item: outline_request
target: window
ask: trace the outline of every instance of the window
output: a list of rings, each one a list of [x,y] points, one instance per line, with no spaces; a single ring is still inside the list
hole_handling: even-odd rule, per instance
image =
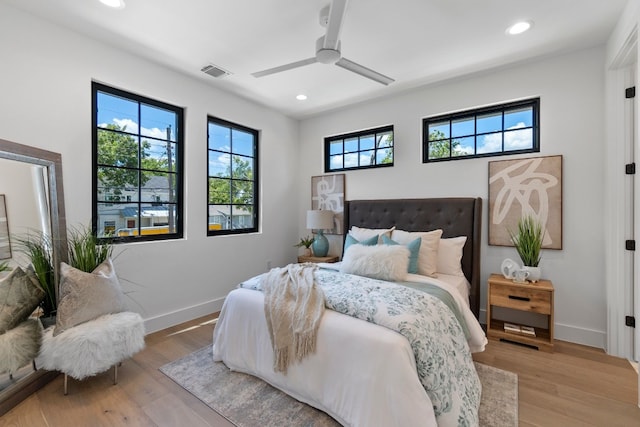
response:
[[[533,152],[539,152],[539,98],[527,100],[423,119],[423,163],[429,162]]]
[[[183,109],[93,82],[92,86],[93,168],[93,228],[99,238],[113,238],[115,242],[180,238],[183,234],[182,215],[182,163],[184,149],[183,134]]]
[[[208,235],[218,235],[248,233],[258,231],[258,161],[257,157],[258,147],[258,131],[239,125],[209,116],[208,121]]]
[[[393,125],[389,126],[325,138],[325,172],[330,172],[357,169],[391,166],[393,166],[394,154]]]

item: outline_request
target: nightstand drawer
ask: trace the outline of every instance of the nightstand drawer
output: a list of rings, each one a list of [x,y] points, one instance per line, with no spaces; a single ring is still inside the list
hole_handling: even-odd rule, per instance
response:
[[[490,300],[490,304],[497,306],[505,307],[549,315],[551,312],[551,296],[550,292],[526,288],[519,288],[516,286],[509,286],[497,284],[491,285]]]

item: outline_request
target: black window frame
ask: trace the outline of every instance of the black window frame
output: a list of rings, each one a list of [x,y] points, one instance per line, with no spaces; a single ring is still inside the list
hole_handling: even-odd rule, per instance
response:
[[[207,236],[233,235],[254,233],[259,232],[260,227],[259,220],[259,200],[259,143],[260,131],[252,128],[217,117],[207,115],[207,139],[206,150],[207,172],[207,192],[206,196],[207,206],[206,218]],[[243,132],[251,134],[254,140],[253,149],[253,158],[254,162],[253,169],[253,201],[252,206],[253,208],[252,217],[253,226],[244,228],[218,229],[220,230],[211,229],[209,222],[210,214],[210,193],[209,179],[216,176],[210,175],[209,164],[209,155],[211,151],[225,153],[225,152],[209,148],[209,142],[210,138],[209,131],[209,125],[210,123],[229,128],[230,131],[234,129]],[[227,179],[232,183],[235,179],[231,176]],[[230,147],[229,154],[233,154],[233,147]],[[229,216],[233,218],[233,207]],[[229,203],[232,207],[239,204]],[[241,155],[238,152],[234,155]]]
[[[535,153],[540,152],[540,140],[539,136],[540,122],[540,97],[532,98],[463,111],[424,118],[422,122],[422,137],[423,163],[432,163],[446,161],[491,157],[529,153]],[[474,142],[474,148],[475,154],[456,156],[451,156],[451,145],[449,145],[449,156],[429,159],[429,125],[437,122],[449,121],[449,140],[455,140],[451,136],[451,123],[457,120],[470,119],[474,119],[474,133],[462,137],[469,137],[473,136],[476,142],[478,136],[484,135],[498,132],[477,133],[477,116],[490,114],[494,113],[502,113],[502,150],[488,153],[477,153],[477,144]],[[510,111],[521,109],[524,107],[532,107],[532,126],[520,129],[532,128],[532,147],[526,149],[505,151],[504,142],[505,129],[504,126],[504,115]]]
[[[387,167],[393,167],[395,160],[395,140],[394,125],[387,125],[379,127],[363,130],[324,138],[324,172],[329,173],[343,171],[347,171]],[[376,135],[389,132],[392,134],[393,145],[390,147],[384,147],[384,149],[391,149],[392,153],[392,161],[389,163],[377,163],[373,165],[361,165],[353,167],[344,167],[344,157],[346,154],[359,153],[365,151],[376,151],[383,148],[364,149],[360,150],[360,138],[373,135],[375,140]],[[330,147],[332,143],[339,140],[343,140],[343,149],[341,154],[343,157],[343,167],[334,169],[330,168],[331,162],[331,158],[336,156],[334,153],[332,156]],[[358,150],[354,151],[345,151],[344,144],[344,140],[358,138]]]
[[[141,229],[142,225],[140,221],[142,206],[148,204],[139,198],[138,202],[125,202],[129,204],[138,203],[137,235],[125,236],[99,237],[98,240],[117,244],[122,243],[181,239],[184,235],[184,227],[183,223],[184,213],[184,154],[185,150],[184,129],[184,112],[183,108],[137,94],[92,81],[91,85],[92,97],[92,232],[98,237],[98,224],[99,218],[98,203],[109,203],[109,200],[98,200],[98,129],[98,99],[98,93],[100,92],[130,100],[138,103],[138,117],[140,117],[140,105],[142,104],[170,111],[176,114],[175,145],[175,170],[166,173],[174,173],[176,181],[175,188],[178,192],[174,202],[167,201],[164,205],[175,205],[175,232],[152,234],[142,234]],[[141,123],[139,123],[137,135],[139,139],[148,137],[140,134]],[[140,173],[143,169],[138,165],[137,169]]]

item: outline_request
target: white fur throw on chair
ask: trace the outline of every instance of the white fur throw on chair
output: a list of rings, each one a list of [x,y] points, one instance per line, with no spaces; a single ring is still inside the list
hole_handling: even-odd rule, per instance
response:
[[[76,379],[81,380],[105,371],[133,355],[145,347],[144,339],[145,333],[143,320],[139,314],[130,312],[103,315],[97,318],[72,327],[53,337],[53,327],[46,329],[44,333],[41,350],[37,360],[40,367],[48,370],[59,371]]]
[[[42,335],[42,327],[40,321],[36,319],[27,319],[19,324],[15,327],[0,335],[0,373],[9,372],[7,373],[12,374],[22,367],[30,363],[38,354],[40,348]]]

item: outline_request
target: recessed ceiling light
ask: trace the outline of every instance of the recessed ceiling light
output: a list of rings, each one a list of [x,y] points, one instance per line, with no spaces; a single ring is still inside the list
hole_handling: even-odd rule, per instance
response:
[[[296,96],[296,99],[302,101],[307,99],[307,96],[303,94],[300,94]]]
[[[100,0],[100,2],[107,6],[114,8],[121,9],[125,7],[125,5],[124,0]]]
[[[510,35],[515,35],[520,34],[528,30],[532,27],[532,22],[530,21],[522,21],[514,24],[507,28],[506,33]]]

